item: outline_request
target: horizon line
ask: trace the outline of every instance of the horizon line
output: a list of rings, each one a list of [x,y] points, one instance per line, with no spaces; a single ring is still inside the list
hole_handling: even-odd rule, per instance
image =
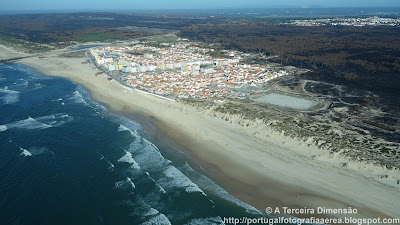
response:
[[[83,12],[87,11],[90,12],[94,12],[98,11],[101,12],[130,11],[159,11],[182,10],[253,10],[276,9],[333,9],[390,9],[400,9],[400,6],[382,6],[378,7],[374,6],[326,6],[307,6],[281,6],[257,7],[258,8],[252,7],[227,7],[221,8],[223,7],[215,8],[143,8],[121,9],[63,9],[36,9],[14,10],[0,10],[0,14],[2,12],[41,12],[45,11],[50,12]]]

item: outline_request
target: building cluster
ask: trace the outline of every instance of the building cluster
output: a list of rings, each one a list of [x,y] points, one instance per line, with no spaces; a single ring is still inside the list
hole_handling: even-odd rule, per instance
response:
[[[400,19],[398,18],[382,18],[374,16],[375,17],[359,18],[328,18],[322,19],[300,20],[292,20],[285,24],[300,26],[355,26],[361,27],[366,26],[400,26]]]
[[[240,63],[240,59],[249,55],[240,52],[232,51],[226,51],[226,57],[211,57],[213,49],[197,47],[194,43],[186,42],[180,42],[175,44],[161,43],[157,43],[157,47],[149,45],[136,43],[135,45],[123,47],[104,47],[91,49],[90,52],[98,65],[104,70],[113,73],[116,71],[123,75],[126,85],[153,93],[171,98],[194,98],[211,99],[217,101],[222,101],[226,98],[242,98],[246,95],[251,93],[254,89],[248,88],[243,91],[243,86],[250,87],[257,87],[271,79],[288,74],[283,70],[278,70],[268,66],[252,65]]]

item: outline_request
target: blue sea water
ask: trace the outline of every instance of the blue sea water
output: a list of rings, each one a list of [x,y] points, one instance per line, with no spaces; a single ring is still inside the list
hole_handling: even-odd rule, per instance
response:
[[[255,217],[260,215],[259,211],[233,197],[207,177],[195,171],[186,163],[165,158],[158,148],[146,139],[146,135],[140,125],[123,117],[112,114],[106,108],[90,100],[89,94],[80,86],[66,79],[44,76],[21,64],[0,65],[0,224],[75,224],[211,224],[223,224],[223,217]]]

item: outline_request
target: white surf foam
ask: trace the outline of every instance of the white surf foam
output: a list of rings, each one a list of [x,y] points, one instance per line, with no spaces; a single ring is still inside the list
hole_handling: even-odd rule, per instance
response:
[[[21,129],[29,130],[36,129],[44,129],[52,127],[50,125],[43,123],[37,121],[31,117],[28,117],[28,119],[18,121],[8,124],[4,125],[7,126],[9,130],[10,129],[14,128]]]
[[[22,82],[18,83],[17,83],[13,86],[23,86],[27,87],[29,84],[30,83],[26,80],[22,79],[17,79],[17,80]]]
[[[188,164],[183,165],[185,166],[180,167],[180,170],[182,170],[184,174],[185,174],[190,177],[191,181],[195,183],[203,190],[207,192],[212,193],[239,206],[245,208],[248,213],[255,214],[257,215],[262,214],[259,210],[252,206],[239,200],[235,197],[229,194],[229,193],[219,186],[217,184],[207,177],[194,171]]]
[[[21,64],[12,65],[12,67],[15,67],[15,69],[13,68],[11,69],[21,71],[29,75],[30,78],[40,80],[48,80],[53,79],[53,78],[46,76],[44,76],[30,68],[30,67],[25,66]]]
[[[160,213],[159,212],[159,211],[153,208],[150,208],[149,211],[145,212],[143,215],[143,217],[154,216]]]
[[[157,181],[167,192],[171,192],[177,189],[183,189],[187,192],[198,192],[205,196],[207,195],[195,184],[193,182],[174,166],[169,165],[163,172],[164,176],[158,179]]]
[[[187,223],[185,224],[190,225],[208,225],[221,224],[225,224],[222,219],[222,218],[218,216],[218,217],[200,218],[193,219]]]
[[[65,113],[56,113],[58,114],[53,114],[36,118],[37,121],[41,122],[53,127],[58,127],[64,124],[73,120],[73,117],[72,117]]]
[[[148,172],[145,172],[149,179],[151,179],[156,185],[159,189],[159,191],[160,191],[165,194],[166,193],[165,189],[158,184],[157,181],[156,181],[152,178]]]
[[[61,118],[70,118],[70,116],[68,114],[64,113],[60,113],[59,116]]]
[[[0,88],[0,93],[4,93],[5,95],[1,97],[0,97],[5,105],[6,104],[11,104],[19,101],[19,98],[20,92],[8,89],[8,86],[7,86],[3,88]]]
[[[26,156],[24,157],[32,156],[32,153],[25,149],[20,147],[21,153],[21,155]]]
[[[137,136],[132,130],[122,125],[120,125],[118,129],[119,133],[120,132],[126,131],[131,132],[129,133],[133,136]]]
[[[8,129],[7,126],[3,125],[0,125],[0,132],[5,131]]]
[[[111,170],[113,170],[114,166],[115,168],[114,164],[113,164],[109,161],[106,159],[106,161],[109,165],[108,169]]]
[[[141,224],[142,225],[149,225],[160,224],[165,225],[169,225],[172,223],[169,220],[164,214],[160,213],[156,210],[158,213],[158,214],[152,217],[147,221]]]
[[[54,153],[47,148],[45,147],[31,147],[33,148],[28,148],[29,152],[33,155],[36,155],[49,154],[54,156]]]
[[[74,93],[73,91],[73,94],[69,99],[76,103],[81,104],[87,105],[87,103],[84,99],[82,95],[79,91],[75,91]]]
[[[30,90],[35,90],[43,88],[45,85],[43,85],[40,83],[35,83],[33,88]]]
[[[62,113],[56,113],[58,114],[53,114],[45,116],[35,118],[29,117],[27,119],[18,121],[3,125],[0,125],[0,130],[1,132],[2,130],[1,129],[12,129],[12,128],[29,130],[36,129],[44,129],[52,127],[57,127],[62,125],[73,120],[73,117],[69,116],[68,114]]]
[[[136,187],[134,183],[133,183],[129,177],[128,177],[124,180],[118,181],[114,183],[114,188],[118,189],[121,188],[126,188],[128,184],[130,188],[134,188]]]
[[[133,158],[131,153],[127,151],[125,151],[125,155],[121,157],[118,161],[119,162],[125,162],[130,164],[131,166],[131,168],[138,169],[140,169],[140,166],[138,164]]]
[[[55,119],[55,115],[53,114],[49,115],[36,118],[36,120],[41,120],[39,121],[48,120]]]
[[[131,184],[132,188],[136,188],[135,184],[133,183],[129,177],[127,177],[127,181]]]
[[[131,131],[135,131],[143,129],[141,128],[143,127],[139,124],[135,122],[124,117],[120,117],[120,116],[116,118],[115,117],[114,122],[115,122],[130,130]],[[124,129],[123,127],[122,129]]]
[[[138,138],[137,138],[132,142],[128,151],[134,154],[134,158],[138,164],[143,170],[148,171],[157,171],[161,170],[167,166],[168,164],[169,166],[170,161],[165,159],[161,154],[156,146],[149,142],[145,139],[139,136],[136,131],[133,133],[137,134]]]

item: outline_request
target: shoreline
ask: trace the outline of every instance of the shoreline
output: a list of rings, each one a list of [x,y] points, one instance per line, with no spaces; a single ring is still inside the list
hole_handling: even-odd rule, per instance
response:
[[[359,169],[364,167],[366,171],[380,169],[371,165],[356,165],[353,161],[350,168],[340,168],[336,165],[339,156],[331,156],[328,152],[276,133],[271,130],[264,124],[257,122],[246,128],[234,123],[210,116],[207,112],[199,110],[181,103],[168,101],[132,90],[123,87],[115,81],[108,81],[105,76],[94,76],[95,70],[84,64],[79,63],[85,59],[70,59],[55,57],[40,59],[34,57],[18,61],[45,75],[64,77],[82,85],[89,91],[92,99],[106,106],[112,113],[139,115],[150,124],[146,126],[142,124],[146,131],[151,133],[151,129],[159,129],[161,141],[167,141],[171,139],[178,148],[196,161],[211,175],[218,179],[220,185],[231,194],[241,200],[262,210],[268,207],[310,208],[314,207],[339,208],[353,207],[358,209],[359,213],[352,217],[391,217],[400,218],[400,203],[395,201],[400,199],[400,192],[398,187],[392,187],[383,183],[372,177],[368,177]],[[312,159],[317,154],[319,159]],[[325,215],[332,218],[335,215]]]

